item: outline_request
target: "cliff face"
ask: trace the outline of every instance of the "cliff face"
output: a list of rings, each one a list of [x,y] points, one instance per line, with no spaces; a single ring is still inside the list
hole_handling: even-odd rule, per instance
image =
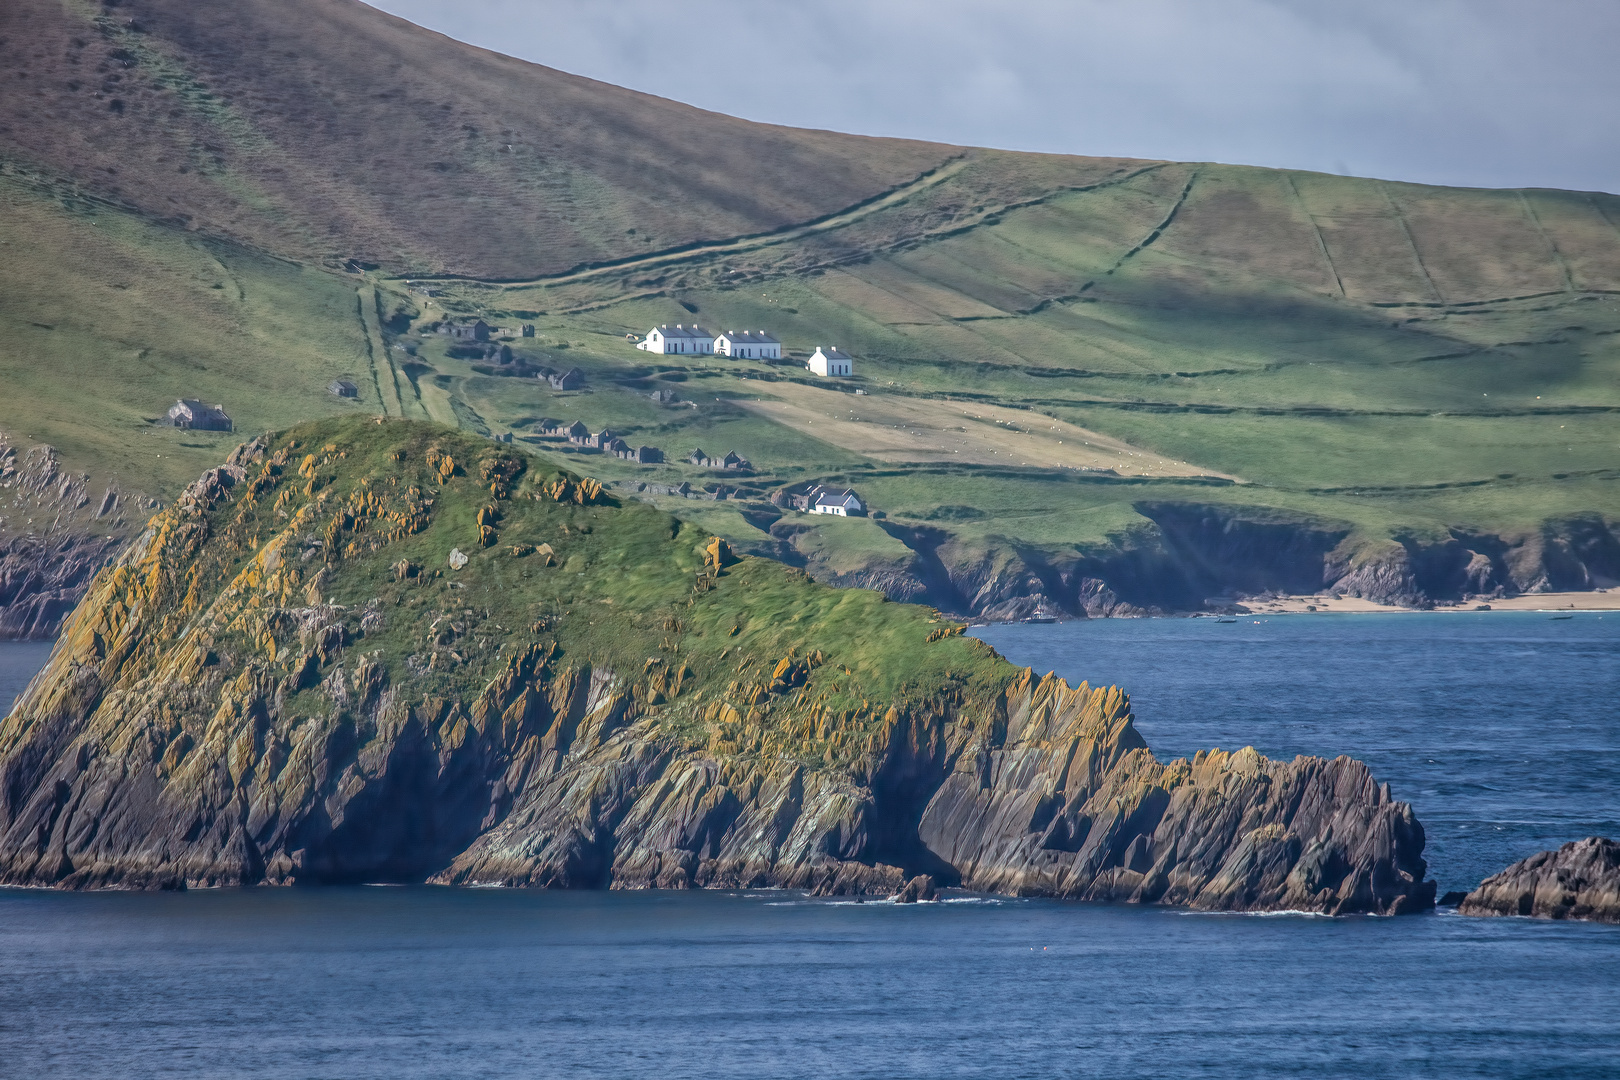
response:
[[[1555,851],[1544,851],[1523,860],[1488,878],[1458,904],[1461,914],[1484,916],[1525,916],[1554,919],[1572,919],[1620,923],[1620,844],[1606,838],[1593,837],[1565,844]]]
[[[89,477],[64,471],[53,448],[41,444],[22,450],[0,433],[0,639],[49,639],[56,634],[65,618],[82,597],[90,581],[126,538],[126,506],[131,501],[112,486],[92,492]]]
[[[1071,689],[1055,678],[1035,682],[1026,675],[1009,692],[1005,736],[960,757],[921,817],[920,834],[925,843],[956,869],[969,888],[1022,894],[1183,905],[1204,909],[1403,913],[1432,907],[1434,883],[1424,883],[1423,832],[1407,804],[1395,802],[1358,760],[1300,757],[1287,763],[1269,761],[1248,747],[1235,753],[1201,751],[1192,759],[1159,764],[1133,727],[1124,696],[1116,690]]]
[[[964,543],[943,528],[885,521],[880,526],[912,551],[910,564],[875,567],[865,574],[829,573],[811,564],[818,579],[841,585],[853,582],[878,588],[897,599],[931,603],[945,610],[987,619],[1020,619],[1039,612],[1095,617],[1126,616],[1197,610],[1264,593],[1312,594],[1334,592],[1387,604],[1415,606],[1554,591],[1606,588],[1620,582],[1620,526],[1598,513],[1547,520],[1537,528],[1502,534],[1456,529],[1438,535],[1399,534],[1381,542],[1354,536],[1348,523],[1313,520],[1261,509],[1214,505],[1141,502],[1134,505],[1147,527],[1094,551],[1053,550],[1000,538],[989,546]]]
[[[1133,727],[1125,695],[1019,671],[927,609],[886,603],[874,592],[826,590],[781,564],[731,557],[726,545],[645,506],[614,507],[591,480],[533,472],[512,452],[421,424],[355,422],[305,429],[245,447],[168,509],[95,582],[42,672],[0,728],[0,881],[68,887],[144,887],[383,880],[577,887],[791,886],[824,892],[891,892],[918,873],[977,889],[1238,910],[1415,911],[1432,905],[1420,825],[1353,761],[1271,763],[1249,750],[1158,764]]]

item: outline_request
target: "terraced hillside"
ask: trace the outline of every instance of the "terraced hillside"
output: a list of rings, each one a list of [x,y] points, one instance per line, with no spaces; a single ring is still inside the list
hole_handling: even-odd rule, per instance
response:
[[[50,442],[67,469],[166,500],[231,438],[155,427],[151,422],[178,395],[225,401],[243,432],[350,409],[443,421],[480,434],[511,434],[537,452],[624,484],[741,486],[742,501],[656,500],[748,550],[792,561],[831,583],[872,585],[963,613],[1012,617],[1039,609],[1108,613],[1196,607],[1222,595],[1327,590],[1414,603],[1619,581],[1620,198],[1598,193],[1443,189],[1264,169],[1006,153],[772,128],[728,119],[468,48],[345,0],[197,7],[170,0],[133,0],[115,7],[25,0],[0,11],[0,198],[5,304],[0,305],[1,427],[16,444]],[[799,361],[814,345],[837,343],[858,357],[857,379],[820,386],[796,365],[646,356],[625,339],[657,322],[772,328]],[[584,421],[664,449],[671,463],[647,469],[539,438],[542,417]],[[883,518],[829,522],[783,512],[765,499],[777,487],[818,481],[853,484]],[[475,315],[539,328],[506,365],[452,352],[438,324]],[[751,459],[747,483],[681,462],[697,446]],[[532,374],[577,366],[585,389],[556,394]],[[335,376],[360,385],[357,403],[324,393]]]
[[[1338,590],[1410,602],[1531,589],[1613,584],[1620,568],[1613,528],[1619,463],[1620,199],[1600,194],[1453,190],[1215,165],[1108,165],[979,153],[948,179],[849,226],[786,243],[500,287],[439,283],[451,307],[544,312],[541,336],[572,343],[567,362],[593,357],[602,381],[693,386],[698,408],[683,414],[609,396],[564,402],[479,376],[452,378],[489,423],[522,432],[524,415],[579,415],[641,439],[731,446],[779,477],[856,483],[888,516],[880,525],[778,523],[775,538],[835,579],[868,579],[968,611],[1187,606],[1222,592]],[[624,332],[685,317],[723,326],[771,326],[800,354],[833,340],[862,359],[853,385],[829,388],[791,368],[727,361],[639,364],[621,343]],[[824,444],[818,455],[758,424],[760,417]],[[864,554],[841,564],[824,556],[854,541]]]

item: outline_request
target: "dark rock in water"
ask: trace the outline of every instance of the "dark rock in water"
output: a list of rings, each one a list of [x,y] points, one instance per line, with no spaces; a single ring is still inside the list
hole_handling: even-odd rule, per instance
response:
[[[1454,890],[1449,891],[1440,898],[1438,902],[1438,906],[1449,907],[1457,907],[1466,897],[1468,893],[1461,891]]]
[[[937,896],[933,878],[926,874],[913,877],[893,898],[894,902],[904,904],[933,901]]]
[[[1594,837],[1566,843],[1554,851],[1544,851],[1518,862],[1486,880],[1457,905],[1461,914],[1485,916],[1525,916],[1553,919],[1571,919],[1620,923],[1620,843],[1604,838]]]

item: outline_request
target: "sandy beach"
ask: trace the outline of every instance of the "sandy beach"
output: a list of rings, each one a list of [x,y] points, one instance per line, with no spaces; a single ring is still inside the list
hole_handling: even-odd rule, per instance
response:
[[[1444,612],[1483,611],[1620,611],[1620,587],[1603,590],[1541,593],[1439,606],[1431,610]],[[1381,604],[1358,598],[1338,597],[1324,595],[1280,596],[1268,600],[1254,599],[1242,601],[1242,606],[1254,614],[1401,612],[1423,610],[1415,608]]]

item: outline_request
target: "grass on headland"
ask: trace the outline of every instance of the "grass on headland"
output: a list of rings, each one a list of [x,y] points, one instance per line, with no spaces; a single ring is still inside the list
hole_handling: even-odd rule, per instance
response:
[[[350,614],[361,647],[413,693],[468,699],[529,643],[555,647],[553,666],[608,668],[666,722],[663,729],[699,743],[747,736],[777,746],[796,746],[819,761],[882,721],[889,706],[941,701],[941,693],[987,700],[1012,674],[1007,664],[930,609],[890,603],[876,591],[827,589],[779,562],[743,557],[717,569],[706,552],[710,533],[651,506],[585,493],[589,486],[517,451],[435,425],[397,421],[345,420],[300,426],[273,439],[266,458],[218,509],[200,564],[208,580],[190,589],[205,596],[260,563],[264,589],[295,602],[332,602]],[[248,606],[218,648],[265,654]],[[809,716],[822,717],[822,731],[813,740],[803,733]],[[301,662],[284,647],[268,657],[283,666]]]

